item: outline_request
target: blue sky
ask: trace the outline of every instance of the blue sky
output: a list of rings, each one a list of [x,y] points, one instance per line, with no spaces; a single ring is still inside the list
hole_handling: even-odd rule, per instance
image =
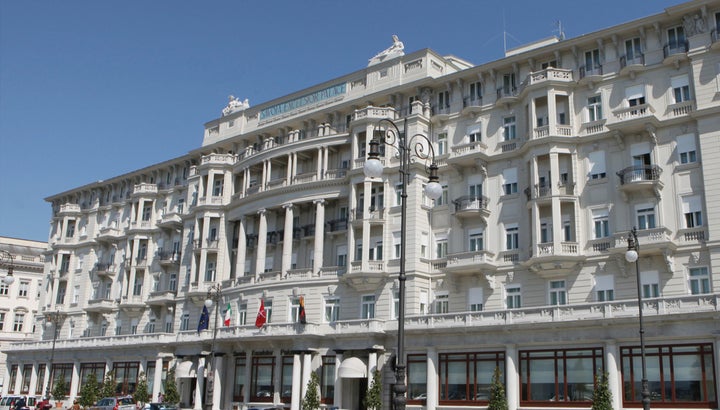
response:
[[[369,0],[352,2],[337,0],[191,1],[187,0],[111,1],[4,0],[0,2],[0,236],[47,241],[51,211],[44,198],[99,180],[106,179],[182,155],[201,145],[203,124],[219,116],[230,93],[255,105],[366,67],[368,59],[391,44],[393,33],[398,35],[408,53],[428,47],[442,54],[452,54],[478,65],[503,57],[503,31],[507,32],[508,49],[556,34],[556,21],[561,21],[566,37],[574,37],[660,12],[681,1],[659,0],[605,0],[597,10],[592,3],[564,0],[545,2],[535,0],[497,1],[466,0],[426,1]]]

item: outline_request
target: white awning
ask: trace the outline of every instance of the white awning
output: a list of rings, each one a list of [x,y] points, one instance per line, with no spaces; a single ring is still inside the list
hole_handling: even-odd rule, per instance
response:
[[[188,360],[186,360],[181,362],[177,365],[175,373],[177,378],[192,378],[196,377],[196,371],[195,362]]]
[[[351,358],[344,359],[338,369],[338,376],[341,378],[367,378],[367,367],[364,362],[360,359],[355,357],[349,357]]]

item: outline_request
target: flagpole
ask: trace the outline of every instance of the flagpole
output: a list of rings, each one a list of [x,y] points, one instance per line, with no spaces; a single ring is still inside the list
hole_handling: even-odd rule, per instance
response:
[[[213,335],[210,353],[210,359],[207,365],[207,376],[206,401],[205,406],[215,410],[220,408],[213,403],[215,360],[215,349],[218,327],[218,323],[219,305],[222,298],[222,291],[220,283],[216,283],[208,289],[205,304],[206,307],[212,307],[214,302],[215,308],[215,313]]]

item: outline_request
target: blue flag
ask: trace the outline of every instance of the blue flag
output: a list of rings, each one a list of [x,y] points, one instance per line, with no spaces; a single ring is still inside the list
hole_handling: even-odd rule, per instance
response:
[[[201,314],[197,329],[199,334],[202,330],[204,330],[208,329],[209,325],[209,313],[206,306],[203,306],[202,314]]]

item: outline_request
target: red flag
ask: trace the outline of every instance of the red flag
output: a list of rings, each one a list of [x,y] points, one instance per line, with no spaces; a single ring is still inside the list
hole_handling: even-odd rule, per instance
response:
[[[299,315],[299,323],[304,324],[306,324],[306,316],[304,304],[304,297],[300,295],[299,302],[299,312],[298,317]]]
[[[261,299],[258,313],[255,324],[257,328],[261,328],[266,322],[266,312],[263,299]]]

